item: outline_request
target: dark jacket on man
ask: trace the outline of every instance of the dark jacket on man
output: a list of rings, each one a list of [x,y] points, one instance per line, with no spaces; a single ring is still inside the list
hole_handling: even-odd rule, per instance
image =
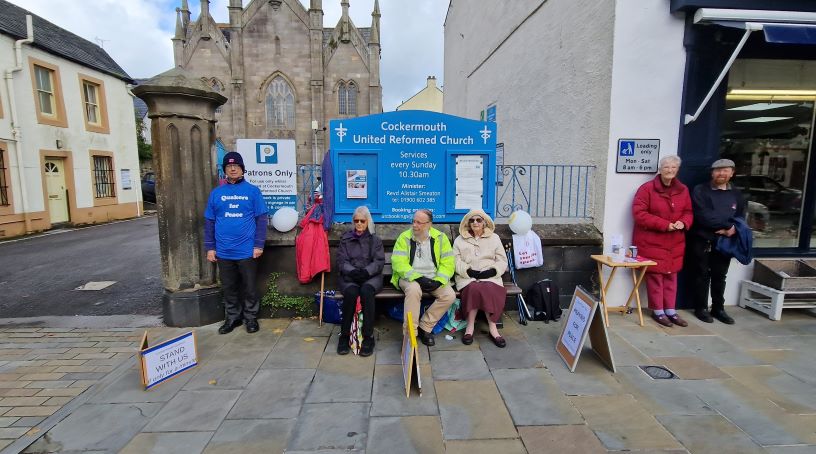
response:
[[[694,218],[694,222],[689,233],[710,241],[716,240],[717,236],[715,232],[721,229],[730,229],[734,224],[732,218],[739,217],[745,218],[746,202],[739,190],[735,188],[729,183],[726,190],[712,188],[711,182],[706,182],[695,186],[692,195],[692,202]]]

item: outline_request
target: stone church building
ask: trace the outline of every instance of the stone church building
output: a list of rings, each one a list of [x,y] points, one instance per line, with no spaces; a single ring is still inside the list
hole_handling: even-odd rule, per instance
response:
[[[187,0],[182,0],[181,8],[177,10],[176,30],[173,42],[175,64],[203,78],[208,85],[228,98],[228,102],[217,111],[217,135],[229,150],[235,150],[236,138],[263,139],[267,138],[294,139],[297,145],[297,163],[310,163],[321,158],[328,140],[327,126],[330,119],[382,113],[382,93],[380,83],[380,10],[376,0],[370,27],[358,28],[349,18],[349,0],[341,0],[342,16],[334,27],[324,28],[322,0],[311,0],[308,11],[298,0],[253,0],[244,8],[241,0],[229,0],[229,24],[216,23],[210,15],[209,0],[201,0],[201,15],[192,22]]]

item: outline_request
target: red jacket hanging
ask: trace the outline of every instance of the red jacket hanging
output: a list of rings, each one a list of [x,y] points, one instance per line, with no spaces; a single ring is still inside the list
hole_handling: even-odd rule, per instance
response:
[[[302,230],[295,240],[296,256],[296,268],[299,282],[303,284],[310,282],[314,276],[322,272],[330,272],[330,255],[327,235],[322,224],[323,220],[322,205],[316,203],[308,212],[300,224]]]
[[[637,191],[634,198],[632,209],[635,223],[631,242],[638,247],[638,255],[656,261],[657,265],[649,268],[646,272],[657,273],[674,273],[682,270],[685,245],[685,233],[691,226],[693,218],[692,209],[688,188],[676,178],[672,179],[670,186],[666,187],[662,183],[659,174],[653,180],[643,184]],[[669,224],[679,220],[685,224],[684,230],[667,231]]]

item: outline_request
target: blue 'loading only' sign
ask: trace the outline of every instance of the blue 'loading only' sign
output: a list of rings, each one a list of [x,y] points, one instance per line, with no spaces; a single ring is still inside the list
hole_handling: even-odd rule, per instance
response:
[[[376,222],[411,222],[414,211],[423,208],[433,211],[435,222],[459,222],[466,211],[479,207],[492,216],[495,204],[496,150],[496,123],[472,120],[428,111],[401,111],[330,121],[330,150],[335,180],[335,221],[350,222],[354,208],[361,205],[368,206]]]

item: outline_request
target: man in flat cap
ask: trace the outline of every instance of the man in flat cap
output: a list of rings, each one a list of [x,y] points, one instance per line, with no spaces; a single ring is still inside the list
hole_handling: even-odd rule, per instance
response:
[[[746,202],[739,190],[729,183],[734,174],[735,164],[731,159],[718,159],[711,166],[711,181],[696,185],[692,194],[694,222],[687,236],[685,265],[688,275],[688,294],[692,301],[696,318],[711,324],[714,318],[726,324],[734,324],[734,320],[724,311],[724,294],[727,274],[731,257],[722,254],[715,249],[716,241],[719,236],[731,237],[736,233],[733,218],[745,216]],[[712,303],[710,313],[708,309],[709,287]]]

